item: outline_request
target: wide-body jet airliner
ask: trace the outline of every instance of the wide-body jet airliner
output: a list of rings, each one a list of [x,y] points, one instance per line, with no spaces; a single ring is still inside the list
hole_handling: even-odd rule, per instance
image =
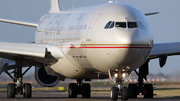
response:
[[[165,65],[167,57],[173,55],[180,55],[180,42],[157,44],[153,43],[153,38],[151,28],[146,16],[157,14],[159,12],[146,13],[142,13],[139,9],[127,4],[110,1],[108,3],[95,6],[62,11],[59,8],[59,4],[58,0],[51,0],[51,8],[49,13],[40,18],[39,23],[24,22],[4,19],[0,19],[1,22],[9,23],[38,28],[35,35],[35,43],[16,43],[0,42],[0,54],[1,60],[0,73],[4,72],[11,77],[14,83],[9,83],[7,87],[7,98],[15,98],[15,95],[20,94],[25,98],[31,98],[32,92],[30,83],[23,83],[23,75],[33,66],[35,66],[35,78],[40,85],[47,87],[55,86],[59,81],[63,81],[67,78],[72,79],[76,79],[78,83],[70,83],[68,91],[69,95],[69,98],[76,98],[78,94],[85,98],[91,98],[91,88],[89,83],[83,83],[83,81],[90,81],[93,79],[107,79],[114,80],[118,85],[118,87],[111,87],[111,100],[117,100],[119,94],[122,100],[128,100],[128,98],[137,98],[137,95],[142,94],[146,98],[153,98],[153,84],[144,84],[143,80],[147,78],[149,68],[148,64],[151,59],[159,58],[159,62],[161,67]],[[129,84],[128,87],[122,86],[124,80],[125,74],[131,75],[131,71],[135,71],[138,77],[138,84]],[[14,61],[16,65],[9,64],[5,62],[6,59]],[[22,73],[22,68],[27,67],[27,70]],[[139,67],[139,72],[135,70]],[[15,70],[10,73],[9,70]]]

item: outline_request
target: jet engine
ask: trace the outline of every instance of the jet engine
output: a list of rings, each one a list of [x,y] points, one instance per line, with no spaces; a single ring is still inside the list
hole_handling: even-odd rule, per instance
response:
[[[37,82],[41,85],[45,87],[52,87],[56,85],[59,81],[59,77],[57,76],[55,76],[49,75],[46,71],[44,67],[39,68],[41,67],[36,67],[35,70],[35,78]]]
[[[6,63],[6,59],[0,58],[0,76],[2,74],[4,70],[4,66]]]

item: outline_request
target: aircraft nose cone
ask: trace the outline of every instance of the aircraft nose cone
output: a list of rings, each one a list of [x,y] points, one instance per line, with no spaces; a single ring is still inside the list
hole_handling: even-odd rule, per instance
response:
[[[138,29],[133,29],[129,30],[124,30],[118,31],[119,37],[119,42],[122,44],[128,44],[126,45],[131,44],[137,44],[138,43],[140,38],[139,31]]]

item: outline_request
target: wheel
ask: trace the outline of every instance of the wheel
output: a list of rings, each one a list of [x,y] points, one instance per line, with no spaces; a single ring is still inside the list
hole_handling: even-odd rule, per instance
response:
[[[83,84],[82,85],[82,98],[90,98],[91,96],[91,88],[89,83],[85,83]]]
[[[111,90],[111,100],[117,100],[118,98],[118,91],[117,87],[112,87]]]
[[[26,98],[31,98],[32,96],[32,87],[30,83],[26,83],[24,84],[23,93],[23,97]]]
[[[15,88],[15,84],[13,83],[9,83],[7,87],[7,98],[15,98],[16,89]]]
[[[145,91],[144,98],[153,98],[153,85],[151,84],[145,84],[144,87]]]
[[[145,91],[144,98],[153,98],[153,85],[151,84],[145,84],[144,87]]]
[[[73,83],[71,83],[70,82],[68,91],[69,95],[69,98],[77,98],[77,84]]]
[[[126,87],[122,87],[122,91],[121,100],[128,100],[129,95],[128,88]]]
[[[129,84],[128,88],[129,90],[129,98],[137,98],[138,89],[136,84]]]

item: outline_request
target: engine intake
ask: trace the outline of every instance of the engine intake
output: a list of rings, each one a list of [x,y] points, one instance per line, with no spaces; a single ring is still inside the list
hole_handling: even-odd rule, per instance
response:
[[[35,78],[37,82],[41,85],[45,87],[52,87],[56,85],[59,81],[59,77],[57,76],[52,76],[47,73],[44,67],[39,68],[41,67],[36,67],[35,70]]]

